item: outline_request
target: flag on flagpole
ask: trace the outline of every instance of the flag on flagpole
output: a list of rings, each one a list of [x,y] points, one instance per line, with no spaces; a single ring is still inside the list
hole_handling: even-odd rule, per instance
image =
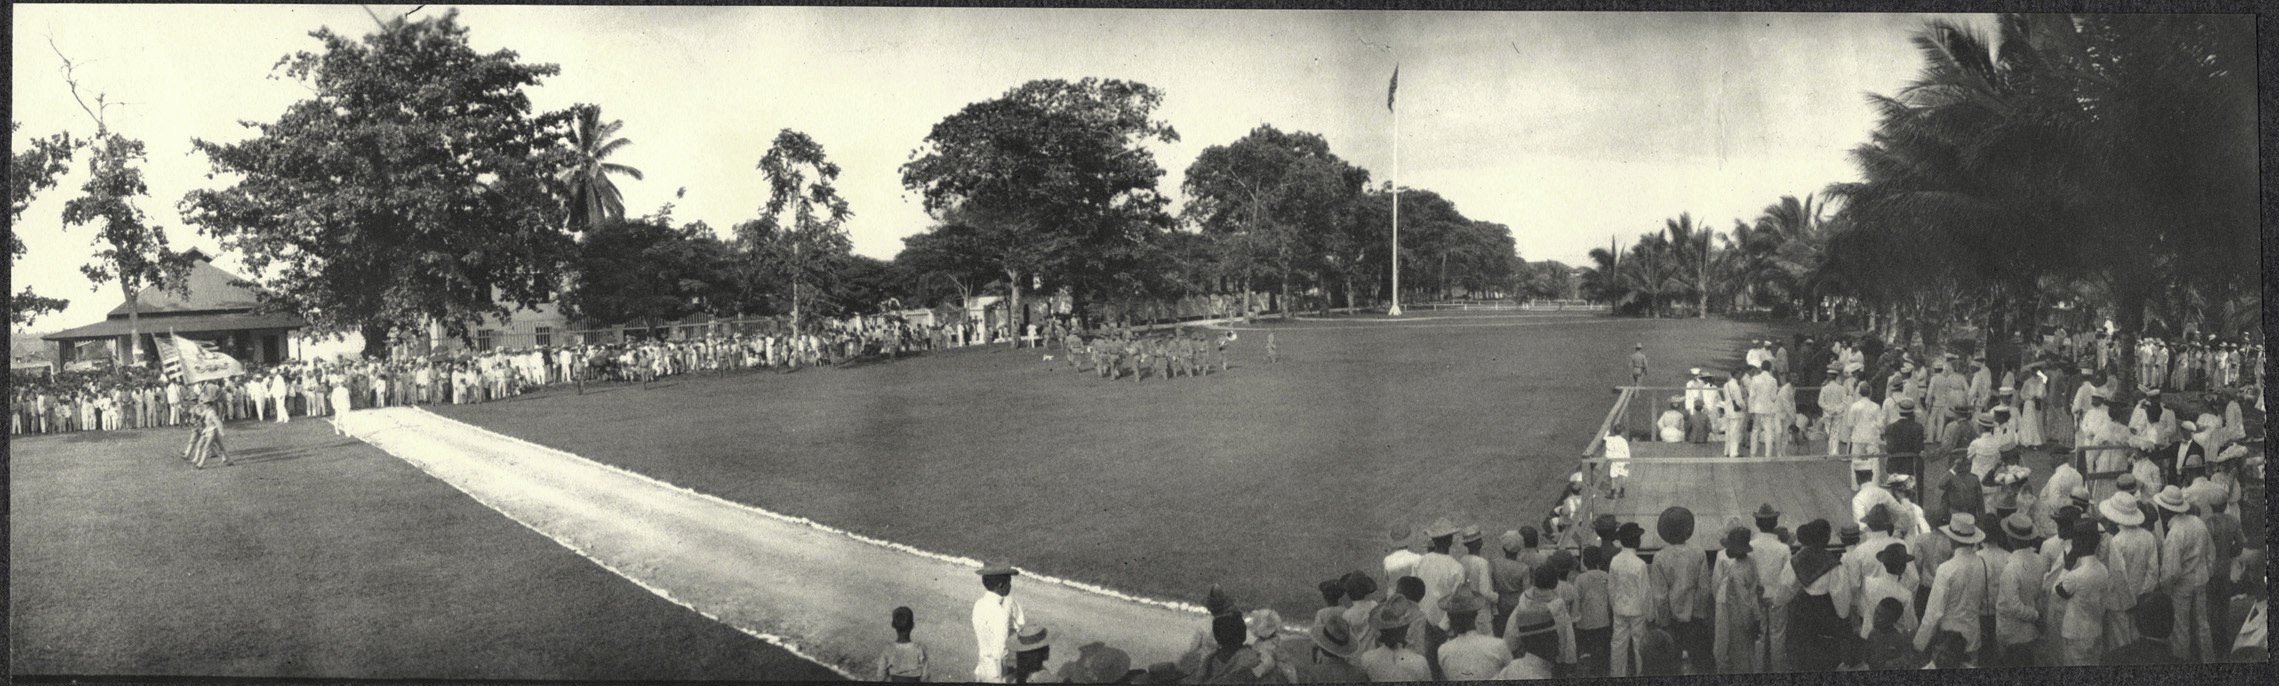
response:
[[[186,340],[170,332],[165,344],[160,346],[163,366],[168,378],[177,379],[185,383],[196,383],[239,376],[245,373],[241,363],[227,354],[220,351],[211,342]]]
[[[1397,93],[1399,68],[1396,64],[1396,68],[1392,75],[1388,88],[1387,108],[1390,111],[1394,109],[1395,99]]]

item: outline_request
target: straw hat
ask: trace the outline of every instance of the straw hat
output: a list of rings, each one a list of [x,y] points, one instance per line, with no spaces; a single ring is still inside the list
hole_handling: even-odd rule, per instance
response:
[[[2154,505],[2168,511],[2178,513],[2186,513],[2191,510],[2193,503],[2191,499],[2186,498],[2183,490],[2172,484],[2164,487],[2153,499]]]
[[[1010,653],[1021,653],[1047,649],[1051,647],[1051,641],[1048,628],[1041,624],[1031,624],[1023,627],[1017,635],[1014,645],[1010,647]]]
[[[1967,545],[1982,542],[1985,537],[1985,532],[1978,529],[1975,523],[1975,516],[1967,512],[1958,512],[1951,515],[1949,522],[1945,527],[1940,528],[1941,533],[1958,543]]]
[[[2142,525],[2145,517],[2139,506],[2138,499],[2132,494],[2125,492],[2117,492],[2097,505],[2097,510],[2099,515],[2106,520],[2125,526]]]

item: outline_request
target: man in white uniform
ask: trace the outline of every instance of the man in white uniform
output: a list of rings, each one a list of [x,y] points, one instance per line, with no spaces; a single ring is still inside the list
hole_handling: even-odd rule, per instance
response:
[[[1025,623],[1025,615],[1019,603],[1010,598],[1013,577],[1019,572],[1006,565],[983,566],[978,572],[986,592],[974,605],[972,620],[978,649],[974,672],[974,681],[986,683],[1002,683],[1006,680],[1004,671],[1008,641]]]

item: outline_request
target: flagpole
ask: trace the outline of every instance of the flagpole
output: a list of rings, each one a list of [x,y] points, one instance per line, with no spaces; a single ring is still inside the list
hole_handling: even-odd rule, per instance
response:
[[[1394,155],[1392,191],[1392,244],[1391,259],[1392,303],[1388,311],[1388,316],[1401,316],[1403,312],[1400,303],[1399,210],[1399,200],[1400,188],[1398,183],[1399,169],[1399,120],[1396,100],[1389,97],[1388,108],[1392,110],[1393,128],[1393,151]],[[1397,87],[1397,67],[1394,78]]]

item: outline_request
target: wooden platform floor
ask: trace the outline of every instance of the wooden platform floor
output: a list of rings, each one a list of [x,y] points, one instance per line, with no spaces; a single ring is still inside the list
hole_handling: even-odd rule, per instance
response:
[[[1838,527],[1850,520],[1851,480],[1848,461],[1753,463],[1723,459],[1723,443],[1704,444],[1632,442],[1632,457],[1700,457],[1697,463],[1632,463],[1627,492],[1624,499],[1599,501],[1599,511],[1614,514],[1619,520],[1639,522],[1647,529],[1645,548],[1658,548],[1664,545],[1655,531],[1654,520],[1669,506],[1682,506],[1694,512],[1696,520],[1695,546],[1711,541],[1730,519],[1753,528],[1753,514],[1767,502],[1782,513],[1781,524],[1792,529],[1815,518],[1825,518]]]

